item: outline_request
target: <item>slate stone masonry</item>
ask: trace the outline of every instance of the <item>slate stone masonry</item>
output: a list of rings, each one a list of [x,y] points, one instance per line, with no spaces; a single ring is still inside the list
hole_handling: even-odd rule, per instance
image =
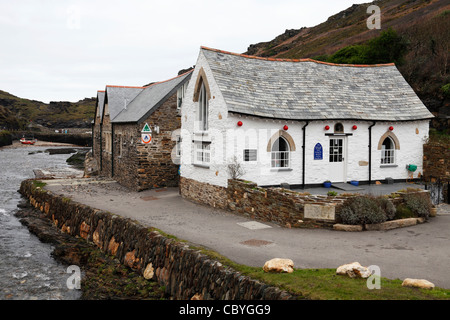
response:
[[[153,279],[165,288],[166,293],[174,299],[190,299],[195,295],[200,295],[202,299],[239,300],[258,300],[262,299],[275,300],[281,299],[286,300],[295,298],[289,293],[242,275],[234,270],[223,265],[197,250],[191,249],[187,245],[168,238],[134,221],[72,201],[69,199],[34,186],[33,180],[27,180],[22,182],[20,189],[21,194],[28,199],[33,206],[43,212],[47,218],[52,220],[55,226],[63,232],[93,243],[106,253],[113,255],[123,264],[142,274],[148,279]]]
[[[180,128],[181,122],[177,109],[177,97],[176,93],[169,98],[152,114],[140,123],[134,123],[114,124],[114,135],[113,139],[114,149],[114,174],[113,178],[123,185],[133,190],[140,191],[153,188],[170,187],[174,187],[178,186],[179,179],[178,172],[178,165],[174,163],[173,156],[176,142],[172,136],[172,132]],[[158,126],[160,130],[158,133],[153,130],[152,135],[152,141],[148,144],[143,144],[141,140],[141,131],[146,122],[152,128]]]

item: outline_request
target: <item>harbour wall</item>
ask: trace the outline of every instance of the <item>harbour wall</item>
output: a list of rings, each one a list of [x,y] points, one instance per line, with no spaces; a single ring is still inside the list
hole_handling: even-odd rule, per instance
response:
[[[247,277],[215,260],[183,243],[167,237],[130,219],[119,216],[109,212],[99,210],[73,201],[60,195],[56,195],[42,188],[32,180],[26,180],[21,183],[19,192],[36,208],[43,212],[47,218],[52,220],[55,226],[62,231],[75,237],[79,237],[93,243],[104,252],[115,256],[121,263],[142,274],[145,278],[154,280],[164,287],[167,294],[177,300],[188,300],[194,297],[202,299],[221,300],[287,300],[295,298],[288,293],[277,288]]]

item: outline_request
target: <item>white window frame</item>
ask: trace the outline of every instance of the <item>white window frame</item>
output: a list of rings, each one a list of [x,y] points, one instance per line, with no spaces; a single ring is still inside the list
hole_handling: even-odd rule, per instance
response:
[[[284,137],[280,136],[273,144],[271,150],[271,168],[289,168],[291,167],[290,146],[288,142]],[[276,143],[279,139],[283,139],[286,144],[288,150],[286,151],[274,150],[274,147]],[[278,145],[279,147],[279,142]]]
[[[202,82],[199,94],[198,105],[198,114],[197,118],[199,122],[199,127],[200,131],[207,131],[209,126],[208,125],[208,121],[209,105],[208,101],[206,88],[204,84]]]
[[[380,158],[381,165],[395,165],[396,163],[396,159],[395,144],[394,140],[390,137],[386,137],[382,144],[381,149],[381,160]],[[391,143],[391,147],[390,149],[386,149],[384,143],[385,140],[386,142],[386,139],[389,139]]]
[[[175,154],[176,157],[179,158],[181,157],[181,146],[182,140],[180,135],[177,135],[176,137]]]
[[[187,85],[185,82],[177,91],[177,109],[180,110],[184,99]]]
[[[201,142],[195,142],[194,147],[195,147],[194,154],[194,162],[195,164],[209,166],[211,162],[211,142],[203,142],[199,141]]]
[[[248,148],[243,150],[243,161],[246,162],[255,162],[257,161],[257,157],[258,153],[257,149],[252,149]],[[248,157],[247,159],[246,154],[246,152]]]

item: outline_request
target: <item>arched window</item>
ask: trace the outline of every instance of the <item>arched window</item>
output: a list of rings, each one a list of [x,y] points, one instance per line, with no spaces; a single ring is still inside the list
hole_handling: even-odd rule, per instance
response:
[[[203,82],[202,81],[199,94],[198,107],[198,120],[200,123],[200,130],[205,131],[209,130],[208,129],[208,116],[209,110],[207,93],[206,88]]]
[[[394,141],[390,136],[386,137],[382,143],[381,148],[381,164],[395,164],[395,145]]]
[[[342,124],[343,123],[336,123],[334,127],[334,133],[344,133],[344,128]]]
[[[273,143],[271,151],[271,167],[276,168],[286,168],[290,167],[290,152],[289,145],[285,138],[281,136]]]
[[[209,101],[211,97],[211,94],[208,82],[206,76],[205,71],[201,68],[200,68],[195,85],[194,90],[193,102],[198,102],[197,115],[197,120],[199,124],[199,131],[207,131],[209,127],[208,122],[209,105]]]

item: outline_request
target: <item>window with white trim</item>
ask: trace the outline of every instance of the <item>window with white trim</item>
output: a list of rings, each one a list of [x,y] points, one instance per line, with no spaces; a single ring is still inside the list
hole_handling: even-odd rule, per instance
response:
[[[208,99],[205,85],[202,82],[199,94],[198,107],[198,120],[200,124],[199,130],[206,131],[208,130],[208,111],[209,113]]]
[[[178,88],[177,93],[177,109],[181,109],[181,106],[184,99],[187,86],[188,83],[186,83],[184,84]]]
[[[211,143],[209,142],[196,142],[195,145],[195,163],[198,164],[209,165],[211,161],[211,156],[210,147]]]
[[[257,161],[257,149],[244,149],[244,151],[243,158],[245,162],[253,161]]]
[[[289,168],[290,166],[290,150],[289,145],[285,138],[283,137],[279,137],[274,143],[272,146],[271,153],[271,167],[274,168]]]
[[[381,164],[395,164],[395,144],[393,140],[389,137],[386,137],[382,144],[381,151]]]
[[[179,135],[177,136],[176,137],[176,146],[175,144],[176,157],[181,157],[181,141],[182,143],[181,136]]]

